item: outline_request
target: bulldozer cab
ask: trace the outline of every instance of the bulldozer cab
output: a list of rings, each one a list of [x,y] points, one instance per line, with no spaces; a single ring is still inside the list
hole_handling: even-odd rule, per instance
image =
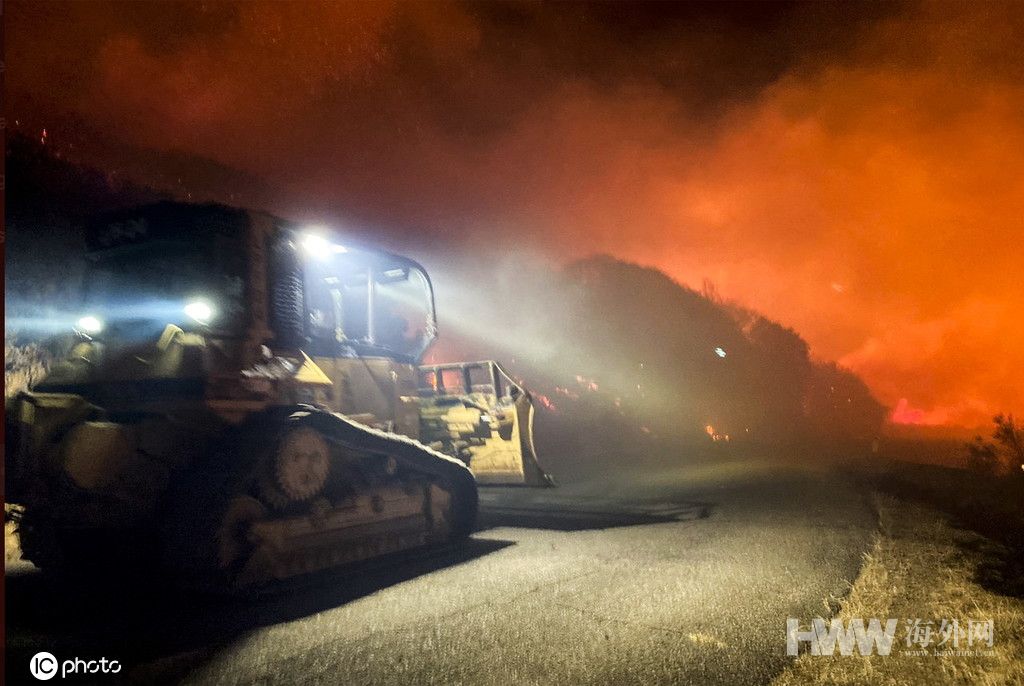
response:
[[[297,242],[306,258],[302,265],[305,316],[304,349],[315,355],[351,354],[388,357],[403,361],[417,362],[437,336],[432,286],[425,270],[413,261],[397,255],[363,250],[331,243],[317,234],[293,234],[289,242]]]

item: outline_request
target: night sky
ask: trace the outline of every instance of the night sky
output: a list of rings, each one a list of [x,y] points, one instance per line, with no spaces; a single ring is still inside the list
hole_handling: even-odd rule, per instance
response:
[[[65,154],[110,173],[157,185],[179,184],[182,196],[262,206],[290,217],[316,219],[379,234],[409,252],[443,246],[481,255],[519,253],[559,262],[600,252],[654,267],[695,288],[710,278],[719,292],[799,330],[817,357],[839,361],[860,374],[900,422],[977,423],[998,410],[1024,412],[1024,5],[991,3],[893,4],[525,5],[405,3],[7,3],[6,10],[7,121]]]

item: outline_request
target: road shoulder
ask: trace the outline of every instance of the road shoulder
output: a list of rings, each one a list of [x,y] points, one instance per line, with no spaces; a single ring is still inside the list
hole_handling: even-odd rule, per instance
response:
[[[929,507],[878,494],[873,497],[879,512],[880,529],[848,596],[836,616],[847,625],[851,619],[895,618],[899,621],[890,655],[843,655],[817,656],[805,651],[772,683],[776,686],[811,684],[916,683],[966,683],[989,684],[1024,683],[1024,601],[982,584],[984,573],[993,558],[1005,552],[1000,545],[973,532],[955,527],[939,512]],[[952,620],[957,620],[960,631],[966,631],[970,621],[992,621],[994,633],[991,649],[983,640],[968,644],[968,636],[961,636],[955,650],[948,639],[939,646],[943,619],[949,636]],[[926,637],[917,632],[918,641],[907,645],[907,637],[913,635],[914,620],[933,622],[926,646],[920,642]],[[805,629],[812,618],[801,618]]]

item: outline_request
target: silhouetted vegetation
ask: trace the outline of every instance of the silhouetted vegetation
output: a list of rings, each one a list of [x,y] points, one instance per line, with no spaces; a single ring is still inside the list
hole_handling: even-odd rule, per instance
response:
[[[572,263],[559,276],[521,297],[534,304],[538,322],[523,321],[518,333],[547,341],[547,350],[529,368],[519,365],[533,389],[541,391],[554,408],[539,424],[554,423],[563,433],[581,435],[577,448],[586,453],[630,454],[649,440],[679,439],[720,449],[740,444],[775,445],[797,442],[869,441],[878,433],[886,412],[855,375],[833,364],[814,361],[799,334],[755,313],[678,284],[659,271],[601,256]],[[510,347],[507,357],[522,360],[528,356]]]
[[[972,443],[967,444],[967,463],[969,468],[976,472],[994,476],[1012,476],[1024,479],[1024,427],[1017,425],[1012,414],[999,414],[993,418],[995,426],[991,442],[978,435]]]

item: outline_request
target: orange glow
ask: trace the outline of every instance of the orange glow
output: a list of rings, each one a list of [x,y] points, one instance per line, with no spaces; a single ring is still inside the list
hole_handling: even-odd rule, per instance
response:
[[[522,23],[552,29],[519,35],[516,26],[497,26],[479,6],[426,3],[197,3],[190,32],[176,32],[178,9],[156,22],[126,22],[110,5],[14,3],[9,9],[8,54],[8,110],[36,135],[52,116],[47,145],[54,148],[78,122],[77,154],[109,171],[156,184],[179,176],[155,168],[171,150],[216,180],[234,173],[274,190],[255,199],[290,217],[337,216],[411,252],[421,245],[450,257],[456,246],[499,265],[510,255],[542,255],[562,262],[602,251],[658,269],[697,289],[708,279],[721,294],[798,330],[817,357],[837,361],[859,374],[900,423],[980,423],[999,410],[1024,412],[1024,293],[1020,276],[1024,253],[1024,85],[1024,13],[1013,3],[911,3],[844,26],[845,43],[777,58],[778,41],[756,53],[730,35],[713,36],[722,64],[706,56],[707,35],[667,34],[621,48],[614,28],[560,15],[573,8],[540,6],[523,11]],[[191,186],[172,190],[231,202],[223,187],[201,175]],[[769,73],[721,94],[736,62]],[[643,71],[656,64],[679,66],[671,86]],[[558,57],[574,49],[584,58],[561,64]],[[488,53],[502,44],[518,46],[513,53]],[[557,50],[542,41],[546,35],[559,36]]]

